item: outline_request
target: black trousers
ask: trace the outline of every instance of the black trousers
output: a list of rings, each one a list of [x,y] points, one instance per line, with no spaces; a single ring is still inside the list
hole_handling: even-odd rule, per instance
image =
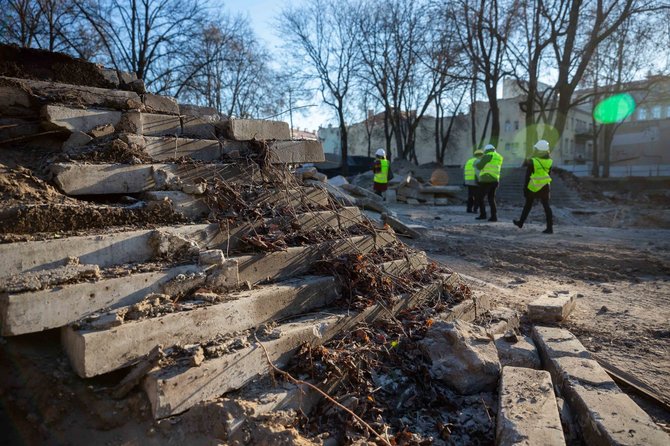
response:
[[[479,205],[476,198],[478,191],[478,186],[474,185],[467,185],[468,190],[467,205],[467,212],[477,212],[479,208]]]
[[[525,192],[525,202],[520,219],[521,223],[525,222],[531,210],[535,200],[539,199],[544,209],[547,227],[549,229],[553,229],[553,214],[549,204],[550,196],[550,190],[547,185],[537,192],[532,192],[526,189]]]
[[[495,198],[496,191],[499,184],[498,182],[493,182],[489,183],[479,183],[478,190],[477,198],[477,202],[479,207],[480,217],[486,217],[486,209],[484,201],[484,198],[487,197],[491,212],[491,218],[497,218],[497,208]]]

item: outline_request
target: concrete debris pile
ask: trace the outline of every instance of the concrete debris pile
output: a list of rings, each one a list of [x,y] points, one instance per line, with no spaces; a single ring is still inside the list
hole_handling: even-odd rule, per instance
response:
[[[286,123],[223,118],[210,109],[178,104],[174,98],[149,94],[133,76],[54,56],[61,65],[50,65],[46,79],[29,62],[0,67],[0,218],[0,371],[4,376],[0,397],[33,443],[111,443],[137,441],[137,425],[147,428],[143,444],[362,444],[367,441],[379,444],[565,444],[565,438],[584,438],[588,444],[668,444],[668,437],[615,385],[574,336],[559,328],[535,326],[532,338],[520,334],[520,315],[509,308],[492,308],[487,295],[475,295],[460,276],[398,241],[394,227],[412,237],[415,229],[402,224],[370,190],[337,178],[329,180],[307,165],[324,159],[319,142],[290,140]],[[530,315],[551,324],[568,316],[575,302],[563,297],[530,305]],[[444,185],[424,186],[406,177],[390,188],[399,197],[417,199],[449,192]],[[65,84],[63,69],[86,72],[94,85]],[[384,212],[384,225],[375,224],[361,213],[360,207]]]
[[[323,186],[326,178],[299,165],[324,160],[319,142],[290,139],[287,123],[223,118],[210,109],[178,104],[174,98],[147,93],[132,77],[80,61],[49,65],[49,76],[41,78],[28,59],[0,71],[0,191],[1,197],[0,329],[7,349],[16,352],[24,335],[41,332],[48,343],[59,340],[73,370],[82,380],[100,376],[113,386],[97,390],[100,395],[123,399],[144,389],[153,419],[169,418],[236,390],[267,374],[271,365],[282,367],[302,345],[318,346],[345,330],[391,315],[427,300],[455,304],[446,288],[459,281],[457,275],[428,261],[425,255],[399,243],[392,229],[376,227],[353,206],[342,206]],[[63,69],[95,73],[93,85],[67,84]]]

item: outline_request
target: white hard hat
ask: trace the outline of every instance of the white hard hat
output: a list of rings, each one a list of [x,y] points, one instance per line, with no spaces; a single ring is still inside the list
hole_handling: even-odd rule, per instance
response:
[[[375,155],[379,157],[385,157],[386,155],[386,153],[384,149],[382,148],[378,148],[375,154]]]
[[[534,147],[536,150],[546,152],[544,151],[549,151],[549,143],[545,140],[539,140],[534,146]]]
[[[495,147],[493,145],[489,144],[487,144],[484,148],[485,151],[488,151],[495,150]]]

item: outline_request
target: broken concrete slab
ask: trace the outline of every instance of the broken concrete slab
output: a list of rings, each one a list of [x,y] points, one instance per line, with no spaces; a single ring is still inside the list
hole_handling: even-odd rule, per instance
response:
[[[382,202],[383,198],[372,191],[368,190],[356,185],[346,183],[348,184],[343,184],[339,187],[350,194],[354,196],[367,198],[374,201],[378,202]]]
[[[543,323],[559,322],[566,319],[576,306],[575,295],[562,295],[557,297],[551,297],[547,296],[539,298],[527,305],[528,311],[528,316],[531,321]]]
[[[182,413],[199,402],[213,398],[232,390],[240,388],[253,379],[266,373],[270,369],[265,354],[278,367],[284,366],[299,346],[323,336],[327,329],[339,320],[340,316],[319,314],[313,317],[279,326],[281,336],[277,339],[264,342],[262,347],[256,343],[250,346],[222,356],[204,361],[200,367],[190,367],[176,366],[152,371],[144,381],[144,389],[151,403],[154,418],[158,419]]]
[[[142,95],[142,102],[144,105],[146,111],[150,113],[177,115],[180,114],[179,106],[175,98],[166,96],[155,95],[155,94],[146,93]]]
[[[183,184],[199,183],[204,179],[218,178],[230,181],[254,181],[257,177],[259,170],[252,165],[247,166],[238,164],[204,164],[200,165],[172,164],[129,165],[119,164],[98,164],[56,163],[50,166],[56,183],[66,195],[94,195],[138,193],[153,190],[181,190]]]
[[[213,115],[201,117],[194,116],[190,113],[181,116],[182,133],[185,137],[205,139],[217,139],[219,133],[217,128],[219,121],[218,115],[214,109],[211,110],[216,114]],[[185,113],[183,109],[180,112]]]
[[[504,333],[510,330],[515,331],[519,329],[519,317],[518,312],[506,307],[499,307],[490,310],[483,318],[483,322],[488,332],[495,335]]]
[[[81,132],[86,133],[94,129],[99,126],[107,124],[117,125],[121,119],[121,111],[95,109],[91,108],[84,109],[80,109],[57,105],[47,105],[42,108],[41,113],[44,127],[48,129],[59,130],[67,130],[71,132]]]
[[[175,344],[190,344],[212,339],[219,335],[257,327],[268,321],[281,319],[325,306],[339,297],[339,289],[333,277],[307,277],[302,279],[285,282],[248,291],[233,293],[227,296],[226,302],[182,312],[171,313],[158,317],[126,322],[112,329],[99,331],[79,330],[67,327],[62,330],[62,342],[74,369],[81,377],[90,377],[128,366],[146,354],[156,345],[171,346]]]
[[[554,383],[569,404],[571,411],[581,430],[583,438],[587,444],[600,445],[624,444],[637,445],[661,445],[670,443],[670,437],[641,409],[623,392],[619,388],[600,365],[590,357],[588,352],[572,333],[564,329],[535,326],[533,330],[533,336],[541,356],[544,367],[551,373]]]
[[[323,190],[329,193],[333,200],[339,203],[344,206],[357,206],[357,199],[350,195],[345,192],[338,187],[332,186],[331,184],[318,181],[319,180],[310,179],[304,181],[306,185],[309,185]]]
[[[75,85],[6,77],[0,76],[0,87],[2,91],[0,98],[5,97],[0,104],[3,105],[5,101],[14,109],[18,109],[25,115],[35,115],[38,111],[35,106],[43,102],[92,107],[102,107],[120,110],[139,109],[142,105],[139,95],[133,92]]]
[[[161,136],[178,136],[182,132],[180,116],[158,114],[146,113],[135,111],[125,112],[117,126],[117,131],[152,137]]]
[[[0,295],[0,322],[3,337],[41,331],[66,325],[76,321],[87,315],[104,308],[117,308],[138,302],[148,294],[161,291],[163,286],[178,275],[199,272],[200,268],[194,265],[187,265],[156,272],[144,273],[92,282],[83,282],[35,292],[21,293],[4,293]]]
[[[93,138],[87,134],[80,131],[76,131],[71,133],[67,140],[62,144],[62,150],[66,152],[84,146],[93,140]]]
[[[179,191],[150,191],[142,194],[142,199],[148,202],[157,201],[169,201],[175,212],[181,213],[186,217],[190,219],[195,220],[206,216],[210,213],[210,209],[205,200],[201,196],[189,194]]]
[[[161,161],[179,158],[186,157],[202,161],[215,161],[220,160],[223,153],[222,146],[218,140],[193,139],[170,137],[154,137],[147,136],[143,137],[132,137],[129,139],[154,160]]]
[[[496,430],[496,445],[500,446],[523,445],[535,445],[562,446],[566,444],[559,415],[550,374],[546,371],[507,366],[503,368],[499,391],[499,403]]]
[[[275,281],[304,273],[317,261],[329,257],[335,257],[347,253],[367,253],[391,243],[396,240],[392,234],[385,232],[379,232],[372,236],[361,236],[338,240],[334,240],[314,245],[288,248],[284,251],[238,257],[240,278],[241,282],[248,281],[252,284],[264,281]]]
[[[70,282],[89,280],[95,280],[100,278],[100,268],[96,265],[81,264],[74,262],[69,262],[68,264],[50,269],[19,274],[0,279],[0,293],[15,293],[41,290],[58,285]]]
[[[138,230],[90,236],[79,236],[48,240],[0,244],[0,256],[3,260],[0,264],[0,278],[31,271],[36,271],[55,268],[67,264],[70,258],[77,258],[82,264],[95,264],[102,268],[127,263],[145,262],[153,258],[154,253],[150,240],[154,231],[173,233],[194,241],[204,250],[224,241],[217,224],[192,225],[159,227],[154,230]]]
[[[552,359],[554,381],[569,404],[572,412],[581,430],[585,443],[591,445],[670,445],[670,436],[659,427],[631,398],[618,388],[609,376],[595,360],[573,357],[562,357]]]
[[[223,131],[226,138],[240,141],[256,139],[257,140],[268,140],[272,139],[279,140],[290,140],[291,136],[288,123],[279,121],[256,120],[244,119],[231,119],[224,122]]]
[[[294,140],[290,141],[276,141],[270,144],[270,162],[277,164],[291,164],[316,163],[325,161],[325,157],[322,145],[320,141],[312,140]]]
[[[577,338],[571,332],[560,328],[536,326],[532,330],[532,337],[539,352],[545,369],[550,358],[566,357],[564,356],[572,357],[591,358],[591,355]]]
[[[500,362],[503,367],[508,366],[529,368],[532,369],[541,369],[541,364],[540,357],[534,344],[531,338],[527,336],[515,336],[516,339],[509,339],[500,334],[494,336]]]
[[[401,235],[405,235],[415,239],[421,238],[421,234],[417,231],[413,229],[408,225],[405,224],[398,219],[386,213],[382,213],[382,222],[388,225]]]
[[[431,377],[442,381],[460,394],[468,395],[485,390],[492,390],[497,386],[501,368],[495,344],[482,328],[459,320],[451,322],[438,321],[429,327],[423,340],[419,343],[421,348],[430,359],[432,364],[430,371]]]
[[[334,177],[329,179],[328,183],[329,183],[334,186],[340,187],[345,184],[349,184],[348,180],[344,177],[340,175],[338,175]]]

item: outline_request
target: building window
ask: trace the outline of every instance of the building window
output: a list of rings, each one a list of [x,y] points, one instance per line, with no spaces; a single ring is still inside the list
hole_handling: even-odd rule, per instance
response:
[[[646,120],[647,118],[647,112],[645,108],[644,107],[640,107],[638,111],[638,120]]]
[[[515,130],[519,130],[519,121],[517,120],[518,121],[514,121],[514,128]]]
[[[651,116],[652,114],[652,119],[660,119],[661,117],[661,106],[659,105],[657,105],[652,107]]]
[[[510,121],[506,121],[505,124],[505,132],[510,132],[512,127],[511,128],[511,124]]]

